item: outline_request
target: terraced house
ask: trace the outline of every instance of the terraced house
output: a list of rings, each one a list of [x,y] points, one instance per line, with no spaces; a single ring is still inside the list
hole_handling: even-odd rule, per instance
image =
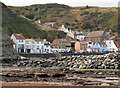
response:
[[[51,51],[51,49],[50,42],[49,42],[45,39],[25,39],[22,34],[12,34],[11,39],[13,43],[13,46],[16,51],[20,53],[50,53]]]
[[[34,53],[50,53],[51,51],[50,42],[49,42],[45,39],[35,39],[36,43],[36,52]]]
[[[25,39],[25,47],[26,53],[35,53],[36,49],[35,44],[35,40],[33,39]]]

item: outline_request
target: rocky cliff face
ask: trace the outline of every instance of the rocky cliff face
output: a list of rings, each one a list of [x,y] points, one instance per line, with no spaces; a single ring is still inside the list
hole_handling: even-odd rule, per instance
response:
[[[0,58],[5,59],[17,59],[18,54],[17,53],[13,48],[13,46],[12,42],[9,37],[8,35],[7,37],[7,34],[1,30],[0,31]]]

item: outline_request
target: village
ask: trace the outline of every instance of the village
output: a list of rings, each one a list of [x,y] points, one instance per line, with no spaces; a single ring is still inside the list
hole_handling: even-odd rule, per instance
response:
[[[59,27],[54,23],[56,22],[49,22],[44,24],[43,25],[43,26],[48,27],[54,28],[54,29],[63,31],[66,35],[66,38],[62,39],[58,38],[54,39],[51,43],[45,39],[27,39],[21,34],[15,34],[17,33],[12,34],[11,39],[11,40],[13,43],[13,48],[19,53],[33,53],[37,54],[44,53],[95,53],[112,52],[116,52],[120,51],[120,38],[112,33],[112,31],[110,30],[107,32],[102,30],[102,31],[83,32],[82,31],[80,32],[76,30],[75,31],[71,31],[69,28],[65,28],[63,24],[61,27]],[[40,21],[37,22],[40,23]]]

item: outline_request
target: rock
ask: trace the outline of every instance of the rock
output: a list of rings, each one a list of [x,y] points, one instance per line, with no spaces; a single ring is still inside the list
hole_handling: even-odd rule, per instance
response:
[[[97,74],[101,75],[104,73],[100,72]]]
[[[110,84],[106,83],[102,83],[101,86],[110,86]]]

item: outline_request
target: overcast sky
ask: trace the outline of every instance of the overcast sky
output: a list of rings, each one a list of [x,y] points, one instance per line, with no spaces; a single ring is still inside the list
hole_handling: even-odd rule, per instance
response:
[[[16,6],[23,6],[35,4],[39,4],[52,3],[65,4],[71,6],[86,6],[87,5],[92,6],[107,7],[117,7],[118,5],[118,3],[120,0],[0,0],[2,2],[7,5]]]

